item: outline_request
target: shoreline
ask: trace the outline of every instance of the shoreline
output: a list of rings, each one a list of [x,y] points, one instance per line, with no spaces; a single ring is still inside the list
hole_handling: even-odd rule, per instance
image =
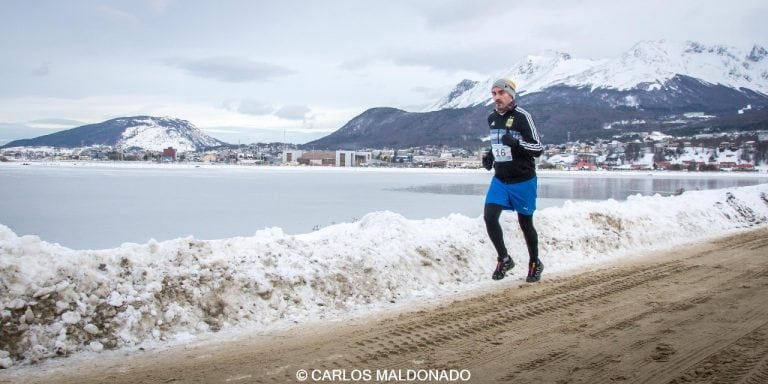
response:
[[[71,167],[101,169],[164,169],[168,170],[191,169],[210,169],[233,170],[302,172],[300,171],[319,172],[390,172],[415,173],[475,173],[492,175],[492,172],[481,168],[439,168],[417,167],[342,167],[320,166],[268,165],[227,164],[207,163],[162,163],[137,161],[133,162],[125,161],[67,161],[14,161],[0,162],[0,167],[19,168],[27,167],[64,168]],[[768,167],[757,167],[755,171],[679,171],[657,170],[552,170],[536,170],[539,177],[573,177],[577,175],[587,177],[636,177],[640,176],[682,178],[768,178]]]

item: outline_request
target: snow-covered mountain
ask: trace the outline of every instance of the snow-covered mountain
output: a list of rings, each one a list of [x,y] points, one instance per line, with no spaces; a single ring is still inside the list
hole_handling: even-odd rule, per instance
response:
[[[532,115],[543,140],[548,143],[561,143],[566,141],[611,136],[624,131],[664,131],[668,133],[684,129],[688,132],[764,129],[768,121],[768,51],[759,44],[744,50],[735,47],[709,46],[695,42],[676,43],[664,40],[639,42],[618,58],[594,60],[575,58],[566,53],[549,52],[525,58],[508,69],[494,74],[483,81],[463,80],[442,98],[421,112],[409,112],[387,108],[370,108],[332,134],[307,144],[332,149],[399,147],[427,145],[445,145],[473,149],[484,145],[486,115],[491,111],[490,90],[494,81],[501,77],[511,78],[517,83],[520,102]]]
[[[135,116],[115,118],[101,123],[86,125],[31,139],[17,140],[5,145],[5,147],[34,146],[70,147],[79,147],[97,145],[105,145],[123,148],[138,147],[146,150],[159,151],[165,148],[172,147],[181,152],[198,150],[223,145],[224,143],[206,134],[187,120],[168,117]]]
[[[161,150],[169,147],[173,147],[180,151],[192,151],[209,147],[223,145],[221,141],[207,135],[188,121],[169,117],[156,117],[142,116],[132,118],[118,119],[118,121],[124,120],[128,124],[117,144],[122,147],[139,147],[150,150]]]
[[[546,52],[540,55],[529,56],[515,64],[510,68],[480,82],[462,81],[454,91],[429,106],[425,111],[432,111],[449,108],[463,108],[489,103],[492,83],[501,76],[513,79],[518,84],[518,93],[522,96],[544,91],[554,87],[565,87],[583,89],[593,92],[597,90],[610,91],[618,98],[613,104],[638,107],[633,101],[634,92],[651,92],[669,89],[676,91],[682,79],[693,79],[705,86],[724,87],[740,92],[750,92],[768,96],[768,51],[758,44],[746,51],[735,47],[711,46],[689,41],[680,43],[663,40],[639,42],[618,58],[594,60],[572,58],[568,53]],[[466,84],[475,84],[469,88]]]

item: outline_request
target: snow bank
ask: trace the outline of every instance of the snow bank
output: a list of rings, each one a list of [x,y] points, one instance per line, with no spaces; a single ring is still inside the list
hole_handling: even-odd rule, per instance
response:
[[[253,236],[208,241],[186,238],[142,244],[125,244],[116,249],[76,251],[43,241],[35,236],[19,236],[0,224],[0,367],[85,351],[97,351],[171,340],[183,335],[208,333],[235,326],[264,326],[287,322],[299,322],[369,308],[382,308],[393,302],[440,296],[488,280],[496,258],[481,219],[455,215],[439,219],[411,220],[390,212],[374,212],[355,223],[335,225],[309,234],[290,236],[277,229],[260,230]],[[768,222],[768,184],[723,190],[687,192],[677,197],[633,196],[623,202],[614,201],[569,203],[561,208],[547,208],[537,213],[536,222],[540,238],[540,252],[550,274],[650,250],[702,239]],[[507,244],[519,264],[524,265],[527,259],[515,214],[502,215]],[[514,275],[522,275],[524,268],[518,268]]]

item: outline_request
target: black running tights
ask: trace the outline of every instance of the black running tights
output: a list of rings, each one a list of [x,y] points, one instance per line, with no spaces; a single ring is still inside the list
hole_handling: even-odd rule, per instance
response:
[[[488,235],[496,250],[499,258],[502,258],[508,254],[503,239],[503,232],[499,220],[503,207],[496,204],[486,204],[484,210],[484,219]],[[529,262],[538,261],[538,237],[533,222],[533,216],[518,213],[518,221],[526,242],[529,256]]]

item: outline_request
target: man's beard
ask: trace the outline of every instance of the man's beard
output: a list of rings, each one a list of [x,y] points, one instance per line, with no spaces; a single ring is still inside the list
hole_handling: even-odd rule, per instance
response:
[[[495,110],[501,113],[504,113],[514,108],[515,103],[513,99],[510,103],[505,104],[501,103],[497,103],[496,106]]]

